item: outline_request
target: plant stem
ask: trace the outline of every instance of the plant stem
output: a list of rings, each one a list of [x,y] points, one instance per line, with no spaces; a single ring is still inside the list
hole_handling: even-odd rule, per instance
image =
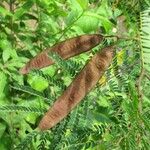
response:
[[[139,106],[138,104],[139,113],[142,113],[142,100],[143,102],[142,98],[143,100],[143,95],[141,87],[142,81],[144,77],[145,73],[143,57],[143,53],[141,41],[141,37],[139,35],[140,41],[139,39],[140,43],[140,54],[141,68],[139,76],[136,81],[136,86],[138,94],[139,100]],[[142,28],[142,22],[140,25],[140,28]],[[140,13],[140,18],[141,18],[141,14]],[[141,20],[143,19],[139,19]]]
[[[84,11],[77,17],[78,18],[74,20],[71,24],[72,25],[67,26],[65,29],[60,32],[60,33],[63,32],[61,36],[60,36],[56,42],[56,43],[60,41],[60,40],[63,36],[74,24],[74,23],[80,19],[84,13]],[[57,34],[58,34],[58,33],[57,32]]]

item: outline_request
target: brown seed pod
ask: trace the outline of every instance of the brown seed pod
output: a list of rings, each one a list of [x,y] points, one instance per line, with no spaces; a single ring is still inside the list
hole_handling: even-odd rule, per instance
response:
[[[96,46],[97,45],[103,40],[103,36],[98,34],[92,34],[90,35],[83,35],[69,39],[68,39],[57,44],[56,44],[50,48],[49,48],[44,51],[40,53],[28,62],[24,67],[20,69],[20,73],[23,74],[27,74],[30,70],[34,69],[38,69],[46,67],[54,63],[47,55],[49,51],[53,51],[57,53],[59,55],[64,59],[66,59],[84,52],[89,50]]]
[[[104,48],[101,52],[99,52],[93,56],[93,57],[82,70],[76,77],[72,83],[70,85],[56,101],[53,105],[44,116],[40,122],[38,127],[40,130],[44,130],[49,129],[56,125],[58,123],[65,117],[66,117],[71,110],[84,98],[91,89],[95,86],[98,81],[102,76],[105,70],[107,69],[111,62],[113,57],[114,46]]]

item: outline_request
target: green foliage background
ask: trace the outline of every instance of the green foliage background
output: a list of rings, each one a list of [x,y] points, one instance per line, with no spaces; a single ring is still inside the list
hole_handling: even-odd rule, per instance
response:
[[[148,0],[86,0],[0,0],[0,85],[0,150],[18,149],[41,150],[45,149],[56,150],[80,150],[84,149],[93,150],[149,150],[150,134],[150,61],[150,1]],[[114,41],[117,46],[115,57],[111,66],[96,86],[84,99],[77,108],[72,111],[68,117],[51,130],[44,132],[38,132],[36,129],[40,119],[57,98],[71,82],[75,76],[82,68],[89,59],[99,50]],[[55,65],[39,70],[33,71],[29,74],[24,76],[19,73],[19,69],[30,59],[45,48],[49,47],[58,42],[72,37],[84,34],[91,34],[98,33],[108,36],[120,36],[123,38],[116,41],[116,38],[108,38],[101,44],[89,52],[77,56],[66,61],[56,58],[57,62]],[[119,19],[121,15],[125,20]]]

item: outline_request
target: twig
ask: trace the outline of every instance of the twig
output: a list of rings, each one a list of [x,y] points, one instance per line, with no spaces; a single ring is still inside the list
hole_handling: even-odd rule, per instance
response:
[[[62,33],[62,35],[58,38],[58,40],[56,41],[56,43],[60,41],[61,38],[63,37],[64,34],[74,25],[75,22],[79,20],[81,17],[83,15],[84,11],[77,17],[77,19],[76,19],[71,23],[71,25],[67,26],[64,30],[60,31],[60,33]],[[63,32],[63,33],[62,32]],[[57,34],[58,34],[58,33]]]
[[[118,39],[116,40],[122,40],[120,39],[128,40],[132,40],[139,41],[139,38],[138,37],[128,38],[130,37],[125,37],[121,36],[123,37],[116,35],[107,35],[109,36],[102,35],[106,38],[113,38],[113,37]]]
[[[66,28],[54,34],[52,34],[52,36],[56,36],[56,35],[61,34],[60,37],[55,41],[55,43],[60,42],[60,40],[68,30],[73,26],[75,22],[79,20],[82,16],[84,14],[84,11],[68,26]],[[62,33],[62,34],[61,33]]]
[[[144,63],[143,59],[144,61],[143,54],[142,45],[141,40],[142,42],[141,37],[139,34],[140,49],[140,59],[141,63],[140,61],[141,65],[141,70],[139,76],[136,81],[136,86],[138,94],[138,101],[139,99],[138,109],[139,113],[142,113],[142,100],[143,102],[142,98],[143,100],[143,95],[141,87],[142,81],[145,75]],[[140,18],[141,20],[141,16],[140,14]],[[142,29],[142,25],[141,23],[141,27]]]

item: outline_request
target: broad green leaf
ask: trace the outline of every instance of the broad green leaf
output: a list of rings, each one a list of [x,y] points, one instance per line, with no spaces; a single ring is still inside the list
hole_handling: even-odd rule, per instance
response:
[[[110,105],[106,97],[102,96],[99,96],[98,101],[97,101],[99,105],[100,106],[105,107],[109,107]]]
[[[11,54],[12,47],[9,41],[8,41],[4,39],[0,41],[0,49],[1,47],[3,51],[2,56],[4,62],[5,62],[10,58]]]
[[[66,24],[69,25],[73,23],[78,16],[79,15],[79,11],[77,10],[72,10],[68,15],[66,20]]]
[[[32,88],[38,91],[42,91],[46,89],[48,87],[48,83],[44,78],[37,76],[29,76],[28,81],[28,82],[31,86]]]
[[[68,1],[70,5],[71,12],[72,14],[73,13],[73,15],[71,14],[72,16],[77,16],[76,17],[76,18],[83,12],[83,8],[81,6],[77,1],[78,0],[70,0]],[[69,13],[68,17],[70,14],[70,13]]]
[[[91,18],[95,18],[99,20],[98,21],[102,24],[106,31],[107,33],[111,28],[112,30],[113,25],[109,20],[109,19],[105,17],[92,12],[88,12],[84,15],[91,17]]]
[[[71,10],[68,14],[66,21],[67,24],[69,25],[73,23],[80,15],[81,17],[82,12],[83,14],[83,9],[77,1],[78,0],[69,0],[70,5],[71,9]]]
[[[85,15],[81,17],[75,24],[79,26],[83,31],[87,33],[92,31],[96,31],[98,28],[99,21],[98,18],[89,16],[87,15]]]
[[[0,79],[1,77],[0,82],[0,98],[4,93],[3,94],[4,90],[4,89],[7,83],[7,79],[6,75],[2,72],[0,72]]]
[[[11,16],[12,15],[11,12],[1,6],[0,7],[0,14],[5,15],[3,16],[10,15]]]
[[[11,56],[10,53],[9,49],[5,49],[3,52],[2,58],[3,56],[3,61],[6,62],[10,57]]]
[[[28,115],[27,115],[26,119],[29,123],[34,124],[35,124],[36,120],[38,115],[36,114],[30,114]]]
[[[57,68],[53,66],[49,66],[51,67],[47,67],[42,69],[44,73],[45,73],[52,77],[55,75],[56,71]]]
[[[88,0],[76,0],[84,10],[87,9],[88,5]]]
[[[84,32],[88,32],[95,31],[98,29],[99,25],[102,25],[105,29],[107,32],[111,29],[112,29],[113,25],[107,18],[94,13],[95,12],[87,12],[83,14],[85,15],[81,17],[75,24],[81,27]]]
[[[11,53],[11,57],[14,59],[19,59],[17,53],[15,49],[13,49],[9,52]]]
[[[113,14],[111,9],[108,5],[108,1],[103,0],[100,6],[100,8],[99,6],[96,12],[98,14],[101,16],[108,18],[112,18],[113,15],[111,14]]]

